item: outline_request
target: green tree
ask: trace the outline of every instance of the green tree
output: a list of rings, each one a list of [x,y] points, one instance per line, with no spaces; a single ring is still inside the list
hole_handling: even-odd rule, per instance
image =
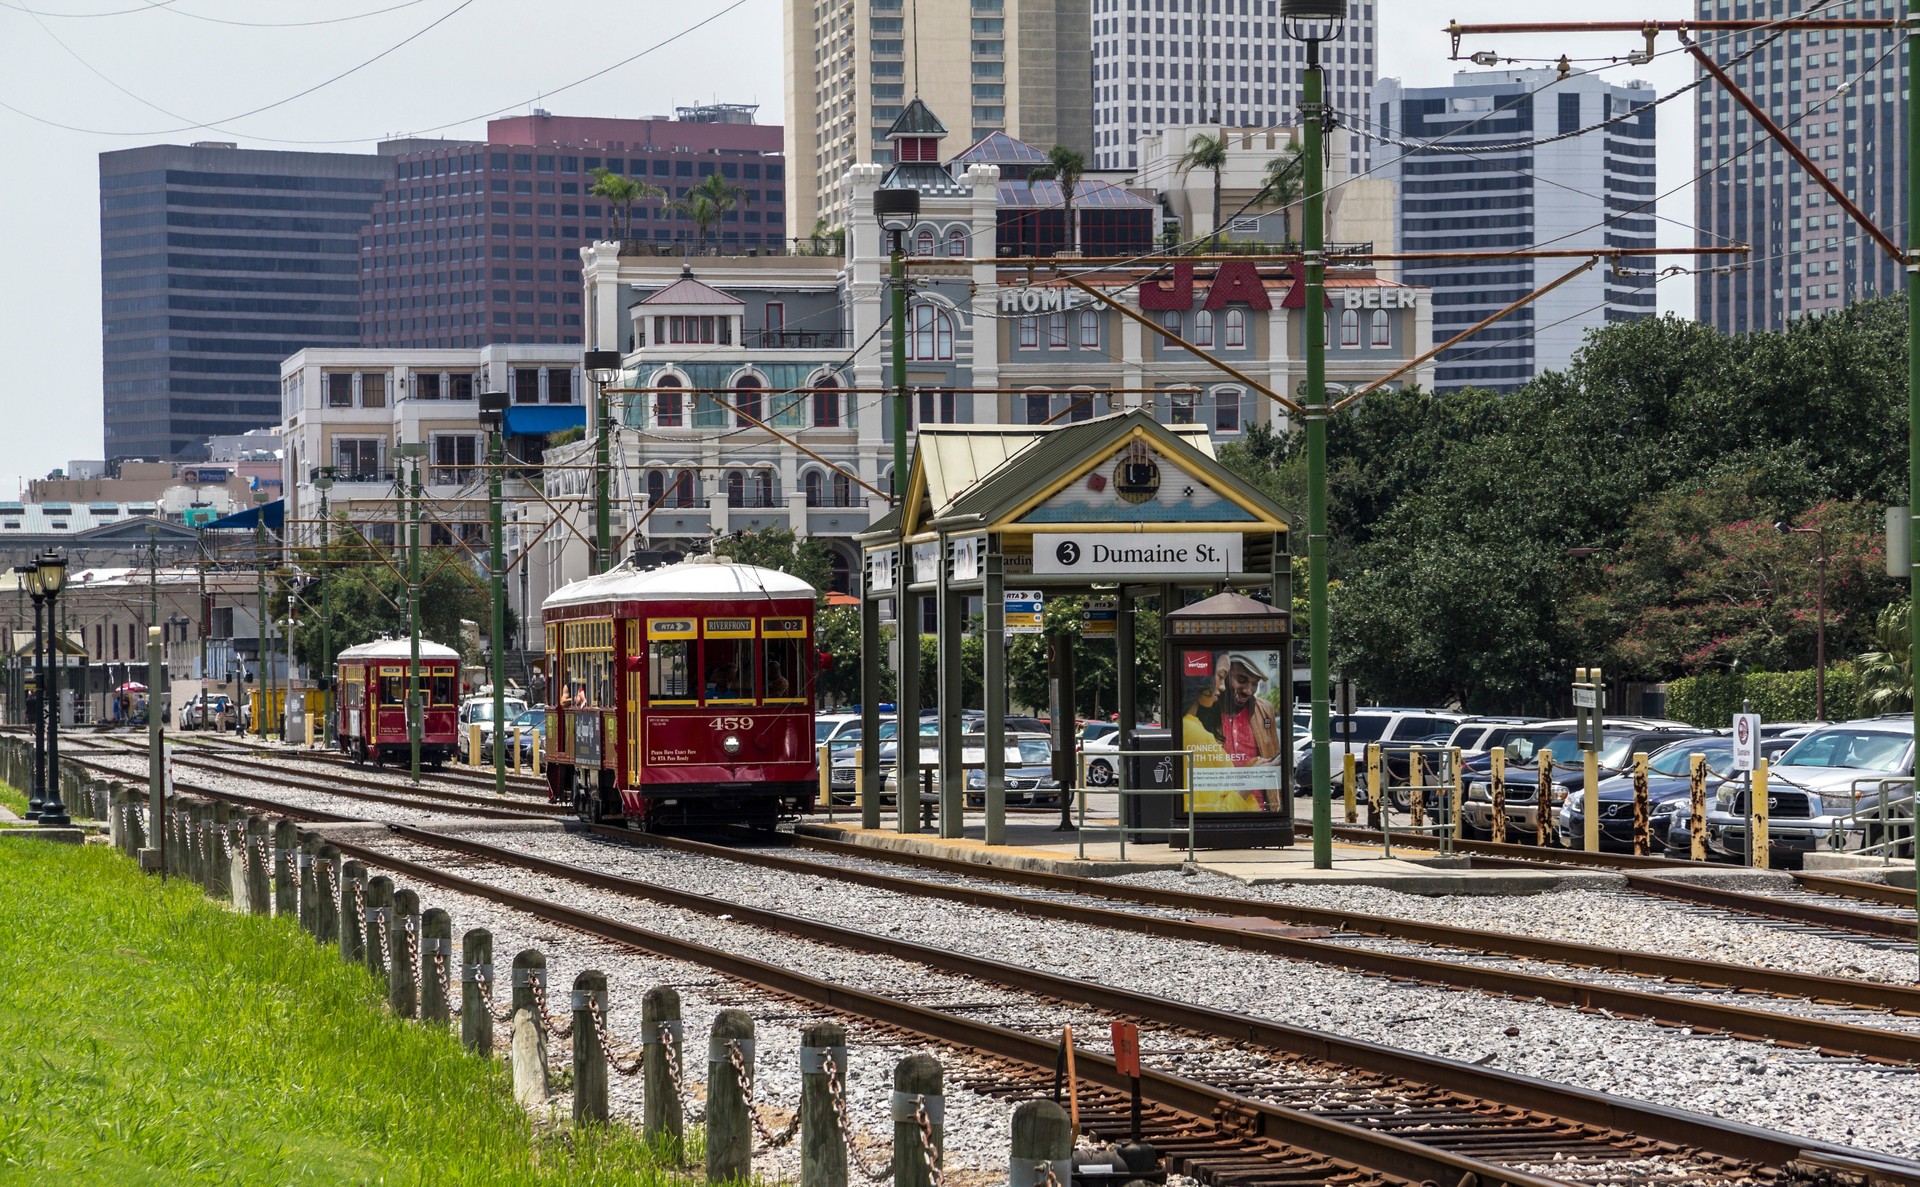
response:
[[[1212,216],[1209,235],[1217,239],[1220,235],[1222,172],[1227,159],[1227,142],[1225,137],[1200,132],[1192,138],[1187,149],[1178,160],[1176,167],[1183,174],[1198,169],[1209,170],[1212,174]]]
[[[699,238],[705,240],[711,233],[717,250],[719,233],[715,229],[745,198],[745,191],[716,172],[707,176],[689,190],[685,196],[672,200],[667,204],[668,208],[684,215],[696,224]]]
[[[1062,193],[1065,216],[1066,245],[1069,251],[1077,251],[1079,246],[1074,203],[1077,187],[1086,170],[1087,162],[1083,154],[1065,145],[1056,144],[1049,150],[1047,163],[1033,169],[1029,176],[1034,180],[1054,180],[1059,183]]]
[[[1292,140],[1282,155],[1267,162],[1264,192],[1267,199],[1280,209],[1284,241],[1291,241],[1291,208],[1302,199],[1303,188],[1300,163],[1303,153],[1297,140]]]
[[[597,167],[590,172],[594,180],[588,191],[589,196],[598,197],[606,201],[619,213],[621,224],[621,237],[623,241],[632,238],[631,228],[633,207],[641,202],[662,197],[664,191],[646,182],[614,173],[604,167]]]
[[[1859,686],[1859,712],[1875,714],[1909,711],[1912,707],[1914,683],[1910,626],[1911,602],[1900,602],[1886,607],[1876,616],[1872,647],[1857,657],[1855,664]]]
[[[305,550],[296,557],[297,567],[308,576],[296,587],[291,578],[284,580],[275,604],[284,606],[287,592],[298,592],[300,610],[293,634],[295,658],[312,672],[330,671],[335,656],[344,649],[384,637],[409,638],[404,558],[398,553],[387,555],[356,541]],[[421,556],[421,637],[458,649],[461,641],[461,620],[490,623],[490,603],[484,582],[474,577],[472,558],[452,548],[423,548]],[[333,655],[321,655],[322,608],[330,585],[331,613],[328,640]],[[507,626],[510,637],[518,628],[509,606]],[[336,536],[348,533],[343,521],[335,530]]]
[[[797,577],[813,587],[822,601],[831,584],[831,561],[825,546],[813,538],[801,540],[791,529],[775,527],[754,531],[743,531],[715,542],[715,551],[732,558],[735,563],[776,570]]]

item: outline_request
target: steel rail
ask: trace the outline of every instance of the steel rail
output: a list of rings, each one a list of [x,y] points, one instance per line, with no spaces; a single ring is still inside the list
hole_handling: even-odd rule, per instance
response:
[[[1238,916],[1449,947],[1752,992],[1920,1015],[1920,987],[1866,981],[1711,961],[1331,909],[1131,885],[1041,871],[1004,868],[956,859],[901,853],[801,835],[792,842],[797,847],[986,880],[1032,886],[1110,900],[1225,917]],[[626,838],[639,843],[713,853],[734,860],[783,868],[898,890],[903,879],[751,851],[708,846],[678,838],[627,833]],[[1053,905],[1044,901],[1003,895],[1027,906],[1004,908],[1040,911]]]
[[[1614,870],[1700,868],[1726,868],[1704,866],[1686,859],[1618,853],[1603,850],[1598,852],[1485,840],[1454,839],[1451,846],[1457,852],[1496,858],[1509,858],[1525,865],[1557,864]],[[1379,844],[1384,836],[1380,830],[1354,825],[1335,826],[1335,837],[1367,844]],[[1410,849],[1438,850],[1438,842],[1429,835],[1395,832],[1393,845]],[[1296,825],[1296,833],[1304,834],[1302,826]]]
[[[1888,884],[1838,876],[1794,871],[1791,876],[1806,889],[1812,892],[1853,898],[1874,903],[1912,909],[1916,908],[1916,892]]]
[[[1588,1139],[1631,1141],[1635,1135],[1745,1162],[1784,1166],[1813,1154],[1841,1161],[1879,1158],[1875,1155],[1676,1110],[1628,1101],[1587,1090],[1127,990],[896,939],[588,869],[518,851],[406,826],[389,826],[397,837],[602,889],[731,919],[798,937],[914,961],[949,972],[1097,1009],[1110,1010],[1232,1041],[1254,1043],[1310,1059],[1357,1068],[1608,1131]],[[1200,1116],[1218,1116],[1222,1104],[1257,1106],[1265,1120],[1280,1121],[1292,1110],[1180,1078],[1181,1097],[1159,1097],[1160,1102]],[[431,879],[445,875],[363,844],[335,842],[364,862]],[[1323,1146],[1316,1141],[1299,1143],[1317,1152],[1395,1173],[1414,1173],[1414,1166],[1369,1161],[1365,1149],[1351,1145]],[[1033,1039],[1026,1055],[1002,1048],[994,1052],[1051,1069],[1057,1049],[1050,1040]],[[561,923],[577,909],[539,902],[538,914]],[[1525,1180],[1503,1169],[1490,1176],[1482,1169],[1482,1183]],[[1900,1181],[1920,1185],[1920,1163],[1905,1166]],[[481,882],[475,893],[497,899],[508,893]],[[1298,1132],[1261,1126],[1259,1136]],[[677,947],[712,952],[686,941],[672,940]],[[1111,1072],[1111,1061],[1096,1057],[1101,1072]],[[1097,1080],[1108,1087],[1124,1087],[1118,1080]]]
[[[863,989],[832,982],[587,911],[507,889],[393,855],[375,847],[336,839],[329,841],[348,856],[413,879],[494,902],[570,928],[665,957],[699,965],[823,1007],[897,1027],[1051,1073],[1059,1049],[1056,1041],[948,1014]],[[1231,1092],[1183,1077],[1143,1068],[1140,1081],[1144,1099],[1200,1119],[1231,1118],[1242,1134],[1410,1182],[1505,1184],[1515,1187],[1565,1187],[1560,1182],[1490,1164]],[[644,885],[515,852],[396,827],[395,835],[494,858],[509,866],[609,884],[607,889],[635,889]],[[1131,1085],[1108,1056],[1075,1048],[1078,1077],[1123,1092]],[[708,899],[706,913],[741,914],[741,906]],[[1000,964],[1004,976],[1035,978],[1039,974]],[[888,943],[867,935],[864,946],[886,951]],[[824,938],[827,924],[806,924]],[[955,954],[926,953],[957,964]],[[1920,1165],[1910,1182],[1920,1187]],[[1855,1153],[1841,1148],[1832,1153],[1844,1157]],[[701,896],[681,895],[689,903]],[[979,961],[982,970],[996,962]],[[896,951],[910,946],[893,942]]]
[[[1628,874],[1629,887],[1640,893],[1754,916],[1809,924],[1829,929],[1850,931],[1866,935],[1914,941],[1915,924],[1890,916],[1880,916],[1781,897],[1735,891],[1720,887]]]

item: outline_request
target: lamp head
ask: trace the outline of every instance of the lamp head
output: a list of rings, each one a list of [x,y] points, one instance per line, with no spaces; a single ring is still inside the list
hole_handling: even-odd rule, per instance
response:
[[[393,456],[405,460],[416,460],[425,456],[426,450],[425,444],[420,442],[400,442],[393,447],[392,452]]]
[[[324,493],[330,490],[334,484],[333,467],[323,467],[316,471],[311,480],[311,485],[318,491]]]
[[[508,393],[501,391],[486,391],[479,396],[478,407],[478,416],[480,424],[489,432],[500,432],[504,422],[504,414],[509,400]]]
[[[883,231],[897,236],[909,229],[918,218],[920,210],[920,193],[915,189],[890,187],[874,191],[873,199],[874,215]]]
[[[39,572],[37,564],[27,564],[14,567],[14,571],[21,579],[22,583],[29,594],[36,598],[43,595]]]
[[[603,386],[614,382],[618,379],[622,362],[620,352],[616,350],[595,350],[585,352],[584,361],[585,368],[595,383]]]
[[[1348,0],[1282,0],[1281,9],[1284,31],[1290,39],[1306,42],[1327,41],[1337,39],[1348,14]]]
[[[41,588],[48,596],[57,595],[64,585],[67,566],[67,559],[64,554],[49,550],[39,558],[37,567]]]

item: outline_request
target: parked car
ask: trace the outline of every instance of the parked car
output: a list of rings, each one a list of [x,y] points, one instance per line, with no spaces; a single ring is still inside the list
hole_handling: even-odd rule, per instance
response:
[[[855,799],[856,779],[855,757],[863,736],[863,725],[856,714],[850,722],[836,722],[826,743],[829,747],[829,774],[830,794],[837,803],[850,803]],[[892,717],[883,717],[879,724],[879,736],[882,746],[878,761],[884,766],[893,760],[893,747],[889,744],[897,737],[898,721]],[[816,736],[820,733],[817,721]]]
[[[1049,734],[1009,731],[1002,741],[1009,803],[1058,803],[1059,784],[1051,775],[1052,748]],[[985,761],[984,735],[973,735],[962,745],[961,764],[965,771],[968,803],[978,806],[984,802],[984,771],[979,769]],[[937,748],[923,737],[919,766],[923,779],[929,771],[938,786],[940,758]],[[883,794],[890,796],[897,794],[897,764],[889,762],[883,773]],[[883,748],[883,761],[890,757]]]
[[[1516,731],[1508,737],[1504,775],[1506,819],[1499,835],[1495,835],[1491,801],[1490,756],[1483,756],[1463,765],[1463,832],[1470,838],[1504,840],[1516,835],[1524,841],[1535,837],[1540,752],[1551,753],[1555,776],[1549,790],[1550,803],[1560,804],[1581,784],[1584,757],[1570,723],[1553,722]],[[1648,725],[1633,719],[1619,719],[1604,723],[1599,761],[1603,774],[1621,771],[1634,752],[1656,752],[1678,740],[1716,736],[1708,731],[1675,723]],[[1542,741],[1541,734],[1547,726],[1559,726],[1561,731]]]
[[[1884,839],[1876,822],[1883,799],[1890,817],[1912,817],[1912,785],[1903,779],[1913,771],[1913,719],[1898,715],[1827,725],[1806,733],[1771,766],[1768,791],[1770,857],[1779,864],[1793,864],[1808,852],[1824,847],[1842,847],[1856,840],[1871,843],[1905,837],[1911,826],[1895,824]],[[1743,783],[1724,784],[1707,812],[1706,841],[1710,853],[1744,861],[1748,853],[1746,792]]]
[[[1329,762],[1331,785],[1338,789],[1344,787],[1344,756],[1350,752],[1355,756],[1357,770],[1363,780],[1366,749],[1370,743],[1383,746],[1384,777],[1390,786],[1405,788],[1410,782],[1412,748],[1428,738],[1453,731],[1466,715],[1449,711],[1416,709],[1363,708],[1350,715],[1334,714],[1330,720]],[[1295,735],[1294,795],[1312,794],[1312,749],[1310,729]],[[1404,790],[1391,793],[1389,798],[1401,809],[1408,807],[1409,795]]]
[[[178,728],[186,730],[215,729],[224,720],[230,729],[239,720],[232,698],[224,694],[209,695],[202,692],[194,697],[182,707],[179,715]]]
[[[1495,748],[1504,746],[1507,740],[1517,729],[1539,723],[1542,719],[1535,717],[1488,717],[1469,718],[1457,724],[1444,743],[1447,748],[1459,748],[1465,756],[1484,754]]]
[[[1649,834],[1652,845],[1664,849],[1671,830],[1673,812],[1689,804],[1692,755],[1699,754],[1706,758],[1708,796],[1712,796],[1734,773],[1734,744],[1729,736],[1682,738],[1648,755]],[[1631,773],[1603,778],[1598,785],[1601,849],[1627,853],[1633,851],[1634,783]],[[1583,848],[1585,831],[1585,790],[1576,790],[1566,798],[1564,810],[1558,817],[1557,826],[1563,848]],[[1762,739],[1762,753],[1771,760],[1793,745],[1791,738]]]
[[[538,740],[542,739],[546,725],[546,706],[533,706],[519,716],[508,718],[506,734],[510,740],[516,727],[520,731],[519,747],[522,764],[530,764]],[[490,730],[483,728],[483,762],[492,763],[494,754],[493,738]],[[509,761],[513,757],[509,748]]]
[[[459,708],[456,744],[456,752],[461,762],[469,761],[470,737],[470,725],[480,725],[481,754],[489,754],[494,726],[493,718],[494,700],[490,695],[469,697]],[[504,721],[511,723],[527,713],[528,705],[524,699],[508,696],[503,699]]]

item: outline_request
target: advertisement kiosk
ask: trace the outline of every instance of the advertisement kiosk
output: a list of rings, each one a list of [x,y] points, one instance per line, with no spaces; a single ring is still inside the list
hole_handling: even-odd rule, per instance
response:
[[[1197,845],[1209,848],[1242,848],[1292,845],[1294,832],[1291,779],[1291,620],[1287,610],[1228,591],[1165,615],[1165,670],[1173,675],[1168,689],[1175,694],[1171,746],[1192,752],[1192,789],[1181,810],[1193,812]],[[1176,811],[1173,825],[1183,829],[1187,821]]]

